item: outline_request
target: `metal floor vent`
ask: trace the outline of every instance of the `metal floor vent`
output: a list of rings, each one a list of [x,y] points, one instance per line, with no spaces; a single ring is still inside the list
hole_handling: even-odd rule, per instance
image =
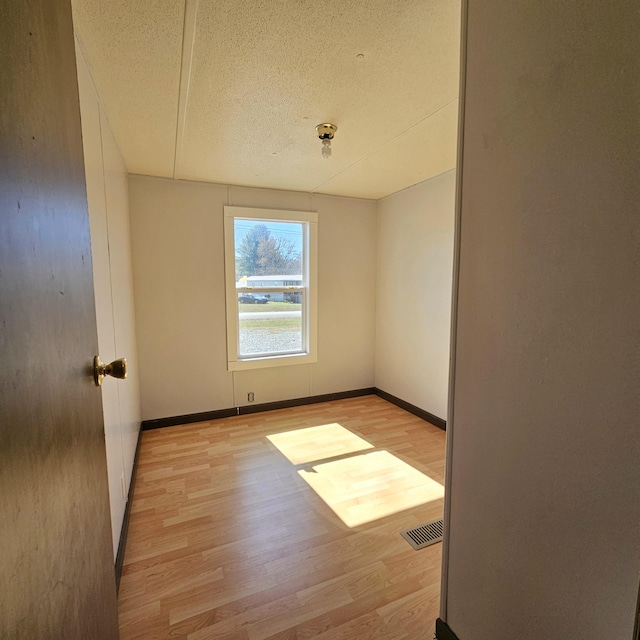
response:
[[[409,543],[415,550],[418,550],[443,540],[443,518],[412,528],[403,530],[400,533]]]

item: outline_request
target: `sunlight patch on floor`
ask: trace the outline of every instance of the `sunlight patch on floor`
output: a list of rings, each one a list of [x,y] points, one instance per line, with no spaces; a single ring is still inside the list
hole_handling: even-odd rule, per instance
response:
[[[335,461],[317,464],[309,470],[301,470],[297,472],[348,527],[355,527],[398,512],[430,502],[444,497],[444,486],[398,458],[387,451],[375,451]]]
[[[337,423],[323,425],[279,433],[267,436],[268,440],[277,447],[284,456],[294,465],[303,464],[349,454],[373,448],[371,444]]]

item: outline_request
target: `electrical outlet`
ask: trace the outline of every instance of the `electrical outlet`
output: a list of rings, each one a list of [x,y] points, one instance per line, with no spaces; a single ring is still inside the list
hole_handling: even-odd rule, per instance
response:
[[[123,471],[121,475],[121,485],[122,497],[125,501],[126,499],[126,483],[124,471]]]
[[[247,395],[248,402],[254,402],[254,392],[249,392]]]

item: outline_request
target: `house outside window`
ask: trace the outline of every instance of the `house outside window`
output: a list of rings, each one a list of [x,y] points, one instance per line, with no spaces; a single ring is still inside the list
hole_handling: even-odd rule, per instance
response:
[[[302,275],[272,275],[268,276],[252,276],[247,278],[247,285],[250,287],[284,287],[289,290],[276,292],[270,296],[273,301],[281,301],[293,303],[302,303],[302,296],[300,292],[295,290],[301,287],[303,283],[303,279]]]
[[[229,206],[224,208],[225,240],[225,260],[228,370],[237,370],[316,362],[317,328],[317,213],[310,212],[270,210]]]

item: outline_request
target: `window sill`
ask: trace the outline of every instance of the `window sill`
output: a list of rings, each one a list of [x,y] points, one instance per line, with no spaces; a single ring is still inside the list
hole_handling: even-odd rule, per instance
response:
[[[312,354],[291,354],[279,356],[263,357],[250,359],[250,358],[234,361],[228,361],[228,371],[237,371],[246,370],[267,368],[315,363],[317,362],[317,356]]]

